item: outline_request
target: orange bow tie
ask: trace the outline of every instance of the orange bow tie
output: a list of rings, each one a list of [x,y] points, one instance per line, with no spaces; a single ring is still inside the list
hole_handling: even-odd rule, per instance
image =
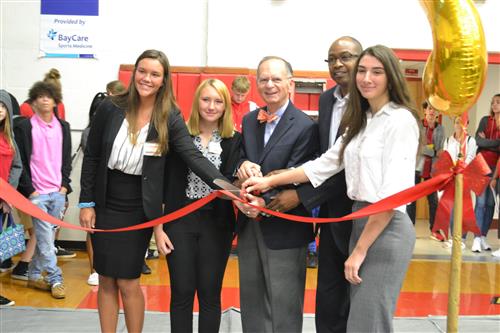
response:
[[[278,116],[274,114],[270,114],[265,111],[266,110],[260,109],[257,118],[260,122],[261,123],[265,122],[269,123],[277,119],[278,117]]]

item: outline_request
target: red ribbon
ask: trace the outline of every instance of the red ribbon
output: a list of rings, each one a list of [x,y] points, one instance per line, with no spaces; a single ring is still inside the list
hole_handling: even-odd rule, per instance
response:
[[[136,230],[152,227],[160,224],[167,223],[182,217],[200,208],[216,198],[220,193],[215,192],[176,211],[156,219],[140,224],[129,227],[109,230],[85,228],[77,225],[71,224],[56,218],[43,211],[18,192],[4,180],[0,178],[0,198],[11,204],[11,205],[29,215],[52,224],[71,229],[96,232],[112,232]]]
[[[471,198],[471,190],[477,195],[480,195],[485,189],[489,181],[488,174],[492,172],[481,154],[478,154],[467,166],[462,160],[458,160],[457,164],[455,165],[449,153],[444,151],[434,166],[433,177],[443,174],[447,175],[453,180],[457,174],[463,174],[463,234],[469,231],[476,234],[480,234],[476,221]],[[443,188],[443,194],[439,202],[435,217],[435,222],[432,231],[443,230],[448,236],[448,227],[450,222],[451,212],[454,203],[455,187],[455,183],[450,181]]]
[[[461,165],[455,167],[448,153],[444,152],[436,163],[436,171],[434,176],[426,181],[381,200],[343,217],[337,218],[316,218],[300,216],[277,212],[266,208],[254,206],[264,213],[297,222],[314,223],[326,223],[339,222],[357,219],[390,210],[407,204],[436,191],[444,188],[444,193],[439,206],[443,205],[449,208],[448,213],[444,218],[436,218],[435,228],[439,227],[447,230],[451,208],[453,204],[454,188],[452,181],[457,173],[464,173],[464,194],[472,190],[476,193],[481,193],[489,177],[483,177],[491,171],[480,154],[465,168]],[[223,195],[244,203],[249,203],[227,191],[221,190],[215,192],[172,213],[144,223],[124,228],[110,230],[90,229],[68,223],[51,216],[34,205],[6,182],[0,178],[0,198],[27,214],[52,224],[67,228],[86,231],[101,232],[111,232],[137,230],[151,227],[178,219],[198,209],[214,199]],[[465,231],[469,230],[474,231],[473,227],[477,228],[474,219],[472,224],[467,220],[468,225],[463,227]],[[469,196],[464,196],[464,207],[473,207]],[[438,213],[439,212],[444,208],[438,208]]]

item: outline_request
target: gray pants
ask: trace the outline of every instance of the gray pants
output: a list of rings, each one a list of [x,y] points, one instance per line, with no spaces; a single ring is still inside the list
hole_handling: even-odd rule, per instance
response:
[[[393,332],[393,316],[400,291],[413,251],[416,237],[414,227],[408,215],[395,210],[393,218],[369,249],[366,257],[360,269],[359,274],[363,281],[358,285],[351,285],[351,304],[347,327],[347,332]],[[350,254],[355,246],[369,218],[363,218],[354,221],[350,242]],[[355,202],[352,211],[356,211],[368,204]]]
[[[268,249],[264,242],[259,223],[252,220],[238,236],[238,247],[240,286],[240,293],[241,315],[243,332],[290,332],[302,332],[304,291],[305,287],[307,244],[299,248],[276,250]]]

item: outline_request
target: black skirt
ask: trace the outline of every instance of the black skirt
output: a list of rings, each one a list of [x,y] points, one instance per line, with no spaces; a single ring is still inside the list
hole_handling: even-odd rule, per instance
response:
[[[152,227],[135,231],[117,232],[108,233],[104,232],[95,233],[91,235],[94,254],[93,266],[98,274],[109,277],[127,279],[134,279],[140,277],[145,256],[152,234]],[[105,207],[96,207],[96,228],[103,229],[113,229],[133,226],[147,221],[143,208],[142,203],[141,176],[131,175],[115,170],[108,170],[108,177]]]

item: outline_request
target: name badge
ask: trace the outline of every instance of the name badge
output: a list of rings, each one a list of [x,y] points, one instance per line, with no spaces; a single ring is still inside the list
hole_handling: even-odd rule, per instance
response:
[[[161,156],[160,152],[159,151],[159,145],[158,143],[150,142],[145,142],[144,145],[144,156],[153,156],[157,157]]]
[[[222,148],[220,144],[220,142],[209,142],[208,147],[208,152],[213,154],[220,155],[222,152]]]

